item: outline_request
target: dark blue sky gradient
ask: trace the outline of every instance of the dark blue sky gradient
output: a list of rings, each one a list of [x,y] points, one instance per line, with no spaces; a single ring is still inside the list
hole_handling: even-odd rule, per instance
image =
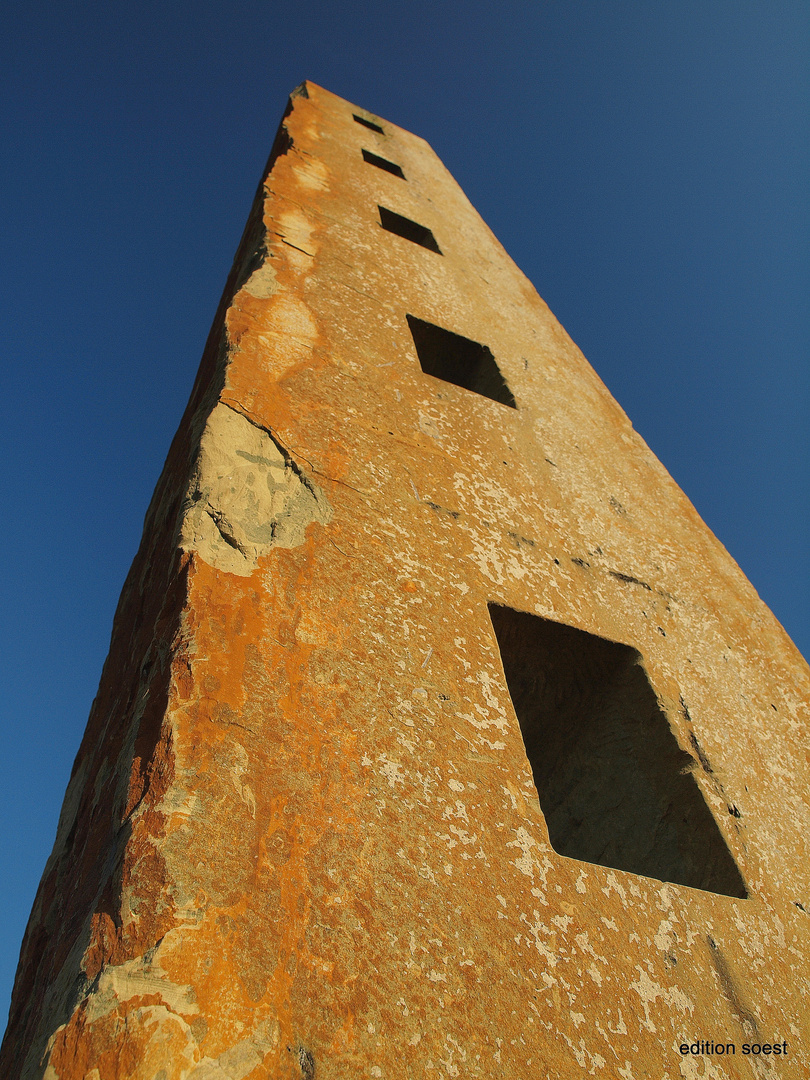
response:
[[[54,836],[61,801],[106,654],[114,607],[140,535],[144,512],[191,388],[199,357],[289,90],[306,77],[428,140],[702,514],[802,650],[810,654],[808,486],[808,251],[810,8],[804,0],[600,0],[333,2],[36,2],[7,2],[0,48],[2,276],[4,391],[2,398],[2,595],[0,736],[0,1013],[3,1023],[24,925]]]

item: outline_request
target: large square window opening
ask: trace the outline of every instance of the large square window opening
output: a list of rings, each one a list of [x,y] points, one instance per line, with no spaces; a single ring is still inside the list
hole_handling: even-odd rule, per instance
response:
[[[489,398],[512,408],[516,408],[515,400],[497,365],[490,349],[470,339],[414,317],[406,315],[422,371],[428,374]]]
[[[528,613],[490,603],[489,608],[507,682],[553,848],[559,855],[738,898],[748,897],[743,878],[691,771],[696,762],[678,743],[635,649]]]

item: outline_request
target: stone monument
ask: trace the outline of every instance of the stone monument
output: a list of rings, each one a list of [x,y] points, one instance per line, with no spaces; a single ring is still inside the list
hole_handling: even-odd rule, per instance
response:
[[[667,1080],[684,1077],[807,1077],[810,950],[810,810],[807,739],[808,669],[785,633],[424,141],[308,82],[293,92],[215,320],[196,383],[146,518],[142,544],[122,592],[109,653],[23,944],[0,1069],[9,1080],[317,1080],[460,1078]]]

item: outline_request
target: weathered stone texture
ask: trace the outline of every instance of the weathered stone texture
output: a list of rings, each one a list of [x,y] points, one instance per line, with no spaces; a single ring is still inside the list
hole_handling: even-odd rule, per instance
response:
[[[230,1080],[472,1077],[553,1078],[807,1077],[808,1073],[808,669],[776,621],[424,141],[308,83],[293,94],[203,358],[200,374],[147,516],[142,545],[123,590],[108,658],[23,945],[0,1074],[23,1080]],[[746,897],[716,893],[556,854],[539,803],[487,604],[524,611],[633,648],[647,680],[632,692],[664,720],[674,770],[692,778]],[[421,371],[406,315],[486,345],[514,397],[516,409]],[[440,253],[380,226],[379,205],[431,230]],[[700,1038],[737,1044],[735,1057],[680,1055],[679,1044]],[[742,1043],[785,1041],[787,1056],[744,1058]],[[681,810],[675,794],[657,810],[649,845]],[[401,166],[402,178],[364,158],[362,151]],[[579,688],[595,675],[574,665],[568,684]],[[734,877],[724,869],[704,879],[713,888]]]

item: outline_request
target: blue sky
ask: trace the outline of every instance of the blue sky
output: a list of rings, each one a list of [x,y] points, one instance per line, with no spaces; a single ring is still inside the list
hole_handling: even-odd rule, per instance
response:
[[[2,340],[2,590],[0,736],[0,1012],[3,1024],[25,922],[54,836],[61,801],[106,654],[115,603],[139,540],[144,512],[191,387],[199,357],[289,90],[306,77],[428,140],[759,592],[805,655],[810,654],[808,263],[810,7],[802,0],[571,0],[343,3],[218,0],[73,3],[9,0],[0,50],[0,191]]]

